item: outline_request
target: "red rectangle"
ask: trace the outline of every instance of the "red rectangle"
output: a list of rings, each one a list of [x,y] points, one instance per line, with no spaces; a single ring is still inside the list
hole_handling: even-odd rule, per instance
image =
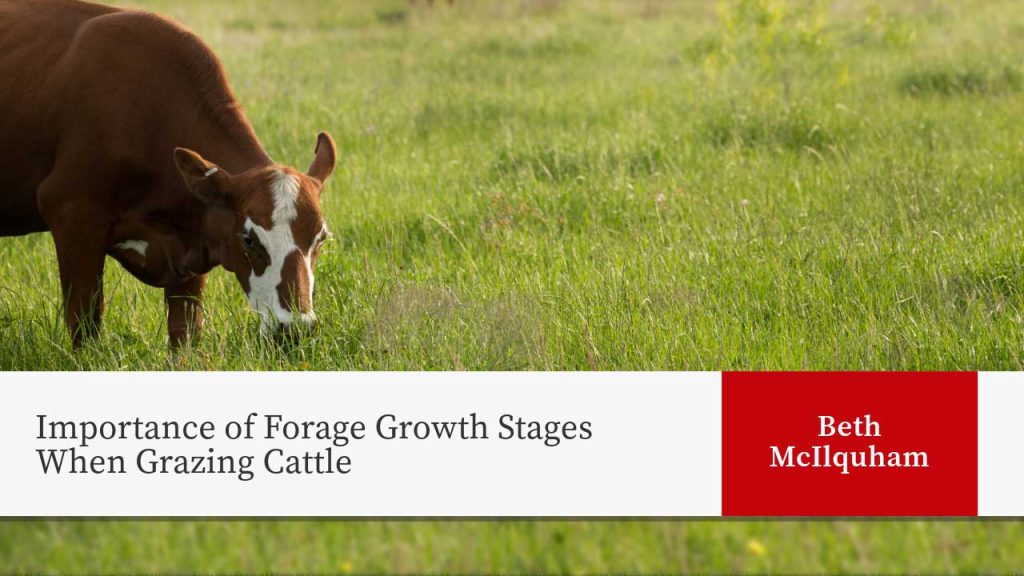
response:
[[[977,516],[977,373],[831,373],[830,372],[723,373],[723,514],[729,516]]]

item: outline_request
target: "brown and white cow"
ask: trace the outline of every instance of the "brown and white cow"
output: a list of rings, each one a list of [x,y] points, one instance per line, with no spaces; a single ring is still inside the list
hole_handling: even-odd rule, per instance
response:
[[[109,254],[141,281],[164,289],[171,345],[185,343],[202,325],[201,299],[206,273],[219,264],[234,273],[267,332],[282,328],[294,332],[315,322],[312,298],[317,253],[328,232],[320,208],[320,192],[335,166],[336,146],[328,134],[319,134],[313,163],[305,173],[273,162],[263,148],[230,89],[217,57],[196,35],[157,15],[68,0],[0,0],[0,237],[50,230],[55,243],[67,323],[75,345],[98,333],[103,307],[102,281],[105,258]]]

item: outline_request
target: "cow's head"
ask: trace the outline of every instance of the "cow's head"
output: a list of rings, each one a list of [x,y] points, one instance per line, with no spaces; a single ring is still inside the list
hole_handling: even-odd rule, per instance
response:
[[[315,322],[313,303],[314,273],[319,249],[329,233],[320,208],[320,195],[325,182],[335,168],[336,148],[330,136],[324,133],[319,136],[314,160],[306,174],[286,166],[259,167],[239,174],[231,174],[191,150],[179,148],[174,151],[175,163],[189,189],[208,206],[205,232],[211,257],[236,275],[253,309],[259,313],[263,331],[269,333],[281,329],[292,333],[311,327]]]

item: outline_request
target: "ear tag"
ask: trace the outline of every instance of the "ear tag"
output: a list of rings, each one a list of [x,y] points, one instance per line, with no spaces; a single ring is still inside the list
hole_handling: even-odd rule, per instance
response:
[[[217,166],[210,168],[209,170],[204,173],[204,177],[208,177],[219,171]]]

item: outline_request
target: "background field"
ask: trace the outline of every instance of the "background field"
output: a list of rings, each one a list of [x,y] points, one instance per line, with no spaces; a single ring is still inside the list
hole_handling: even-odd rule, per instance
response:
[[[191,351],[171,357],[166,351],[161,296],[108,262],[106,331],[100,343],[77,355],[67,350],[52,243],[47,235],[0,240],[0,369],[1021,369],[1024,359],[1023,195],[1024,5],[1014,0],[805,1],[791,0],[463,0],[429,9],[399,1],[151,0],[136,4],[175,17],[200,33],[222,57],[235,88],[273,158],[305,168],[318,130],[331,130],[343,153],[324,205],[336,238],[321,257],[315,300],[322,327],[316,337],[286,349],[259,339],[237,284],[222,271],[211,275],[205,336]],[[1024,530],[1019,522],[367,523],[142,523],[0,522],[0,571],[560,571],[967,571],[1019,569],[1024,559]]]

